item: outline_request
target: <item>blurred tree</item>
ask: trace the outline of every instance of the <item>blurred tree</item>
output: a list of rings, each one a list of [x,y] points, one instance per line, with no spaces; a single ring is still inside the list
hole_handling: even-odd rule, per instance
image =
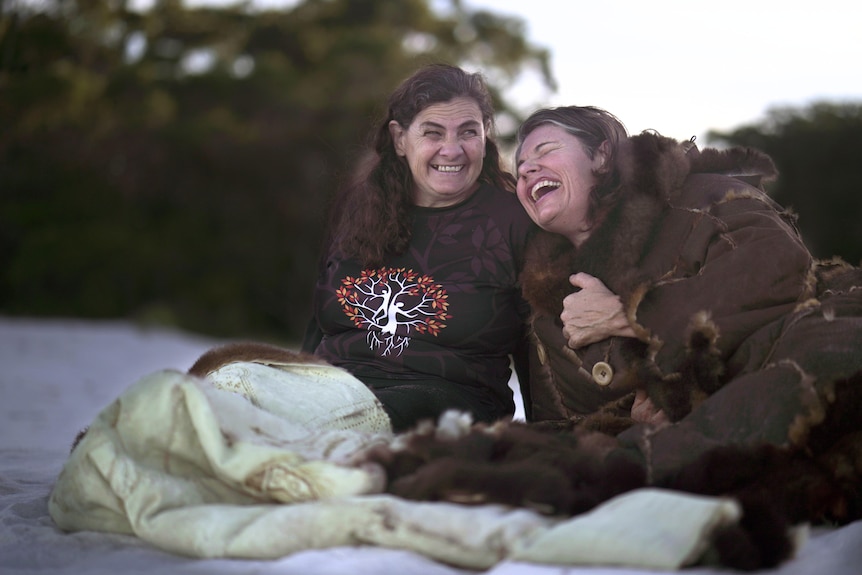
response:
[[[780,173],[779,179],[772,186],[770,193],[778,201],[798,213],[799,228],[806,242],[816,256],[823,258],[839,256],[854,264],[862,263],[862,225],[858,224],[862,216],[862,103],[841,104],[820,102],[803,109],[779,108],[771,110],[764,121],[756,125],[744,126],[728,133],[710,132],[708,140],[757,148],[771,155]]]
[[[494,88],[500,114],[517,122],[520,113],[502,97],[502,90],[527,68],[535,68],[553,89],[547,51],[527,44],[522,21],[467,9],[457,0],[435,13],[427,0],[306,0],[283,10],[254,11],[248,2],[228,7],[187,8],[178,0],[156,0],[150,9],[139,13],[125,0],[0,0],[0,313],[94,317],[135,317],[220,336],[256,335],[291,340],[299,337],[307,319],[326,202],[353,160],[392,88],[423,62],[445,61],[484,71]]]

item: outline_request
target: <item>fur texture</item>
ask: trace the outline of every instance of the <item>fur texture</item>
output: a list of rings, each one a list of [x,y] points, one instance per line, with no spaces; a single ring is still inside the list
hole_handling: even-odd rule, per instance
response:
[[[259,342],[235,342],[212,348],[199,357],[188,371],[189,374],[198,377],[203,377],[225,365],[237,362],[250,362],[275,364],[284,363],[322,363],[320,360],[309,354],[293,351],[273,345]]]
[[[480,424],[443,434],[438,427],[426,422],[387,446],[378,446],[367,454],[368,460],[383,466],[388,476],[387,492],[412,500],[449,501],[464,504],[494,503],[529,508],[543,513],[564,516],[580,514],[621,493],[648,485],[643,463],[636,452],[620,446],[613,436],[584,429],[578,422],[530,424],[515,422],[500,422],[490,426]],[[767,445],[756,447],[725,446],[713,449],[657,487],[689,493],[736,498],[744,511],[740,523],[717,531],[712,542],[712,560],[725,567],[742,570],[753,570],[773,567],[790,557],[794,549],[791,530],[797,523],[844,520],[855,491],[841,485],[829,468],[804,453]],[[862,442],[848,450],[862,470]]]
[[[470,503],[496,503],[531,508],[551,515],[571,515],[587,511],[615,495],[645,485],[643,466],[630,454],[615,450],[616,442],[611,436],[599,433],[568,429],[563,432],[555,428],[511,422],[501,422],[490,426],[478,424],[457,437],[441,437],[430,424],[421,426],[405,435],[396,446],[381,446],[368,453],[369,460],[382,465],[387,471],[389,492],[408,499]]]

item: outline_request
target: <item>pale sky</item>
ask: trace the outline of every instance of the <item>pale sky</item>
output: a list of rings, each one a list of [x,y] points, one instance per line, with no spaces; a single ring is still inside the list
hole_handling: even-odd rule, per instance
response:
[[[528,41],[550,49],[552,68],[560,89],[554,94],[541,91],[539,80],[527,76],[511,88],[510,97],[529,111],[537,105],[592,105],[603,107],[618,116],[633,134],[649,128],[681,140],[696,136],[703,145],[708,129],[727,130],[763,119],[770,107],[787,105],[801,107],[818,100],[862,103],[862,5],[844,0],[725,0],[709,2],[690,0],[463,0],[465,7],[483,7],[501,14],[518,16],[525,20]],[[296,0],[253,0],[260,7],[278,7],[292,5]],[[234,3],[229,0],[186,0],[186,5]],[[448,5],[448,0],[433,0],[433,4]]]
[[[528,40],[551,50],[552,67],[559,85],[558,93],[548,96],[552,105],[597,105],[619,116],[633,134],[651,128],[669,136],[681,139],[697,135],[702,144],[708,129],[729,130],[764,118],[770,107],[786,105],[800,107],[817,100],[862,102],[862,5],[838,0],[801,1],[795,0],[724,0],[715,3],[692,0],[464,0],[467,4],[525,18]],[[535,81],[517,88],[527,94],[538,94]]]

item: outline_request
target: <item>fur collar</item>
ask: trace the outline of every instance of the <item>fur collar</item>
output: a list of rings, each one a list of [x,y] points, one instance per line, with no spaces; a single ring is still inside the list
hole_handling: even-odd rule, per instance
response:
[[[734,148],[726,150],[707,149],[701,152],[690,142],[680,142],[646,131],[621,143],[618,159],[621,186],[619,200],[581,248],[577,250],[565,237],[539,230],[530,238],[522,281],[524,295],[537,312],[557,317],[562,310],[562,299],[573,290],[567,278],[575,269],[598,277],[626,302],[647,279],[639,276],[638,265],[667,208],[681,194],[685,180],[692,173],[717,173],[736,176],[773,178],[778,174],[769,156],[749,148]]]

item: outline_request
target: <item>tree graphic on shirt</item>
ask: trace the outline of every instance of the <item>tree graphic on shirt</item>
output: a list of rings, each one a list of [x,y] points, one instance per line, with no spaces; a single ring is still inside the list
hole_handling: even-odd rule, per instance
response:
[[[392,354],[399,355],[409,346],[411,334],[428,334],[436,337],[446,325],[445,321],[453,316],[448,314],[448,296],[445,290],[428,275],[421,275],[411,269],[383,267],[375,270],[365,270],[356,278],[349,276],[342,280],[342,285],[336,291],[338,300],[347,316],[357,328],[367,329],[366,340],[372,350],[377,350],[383,357]]]

